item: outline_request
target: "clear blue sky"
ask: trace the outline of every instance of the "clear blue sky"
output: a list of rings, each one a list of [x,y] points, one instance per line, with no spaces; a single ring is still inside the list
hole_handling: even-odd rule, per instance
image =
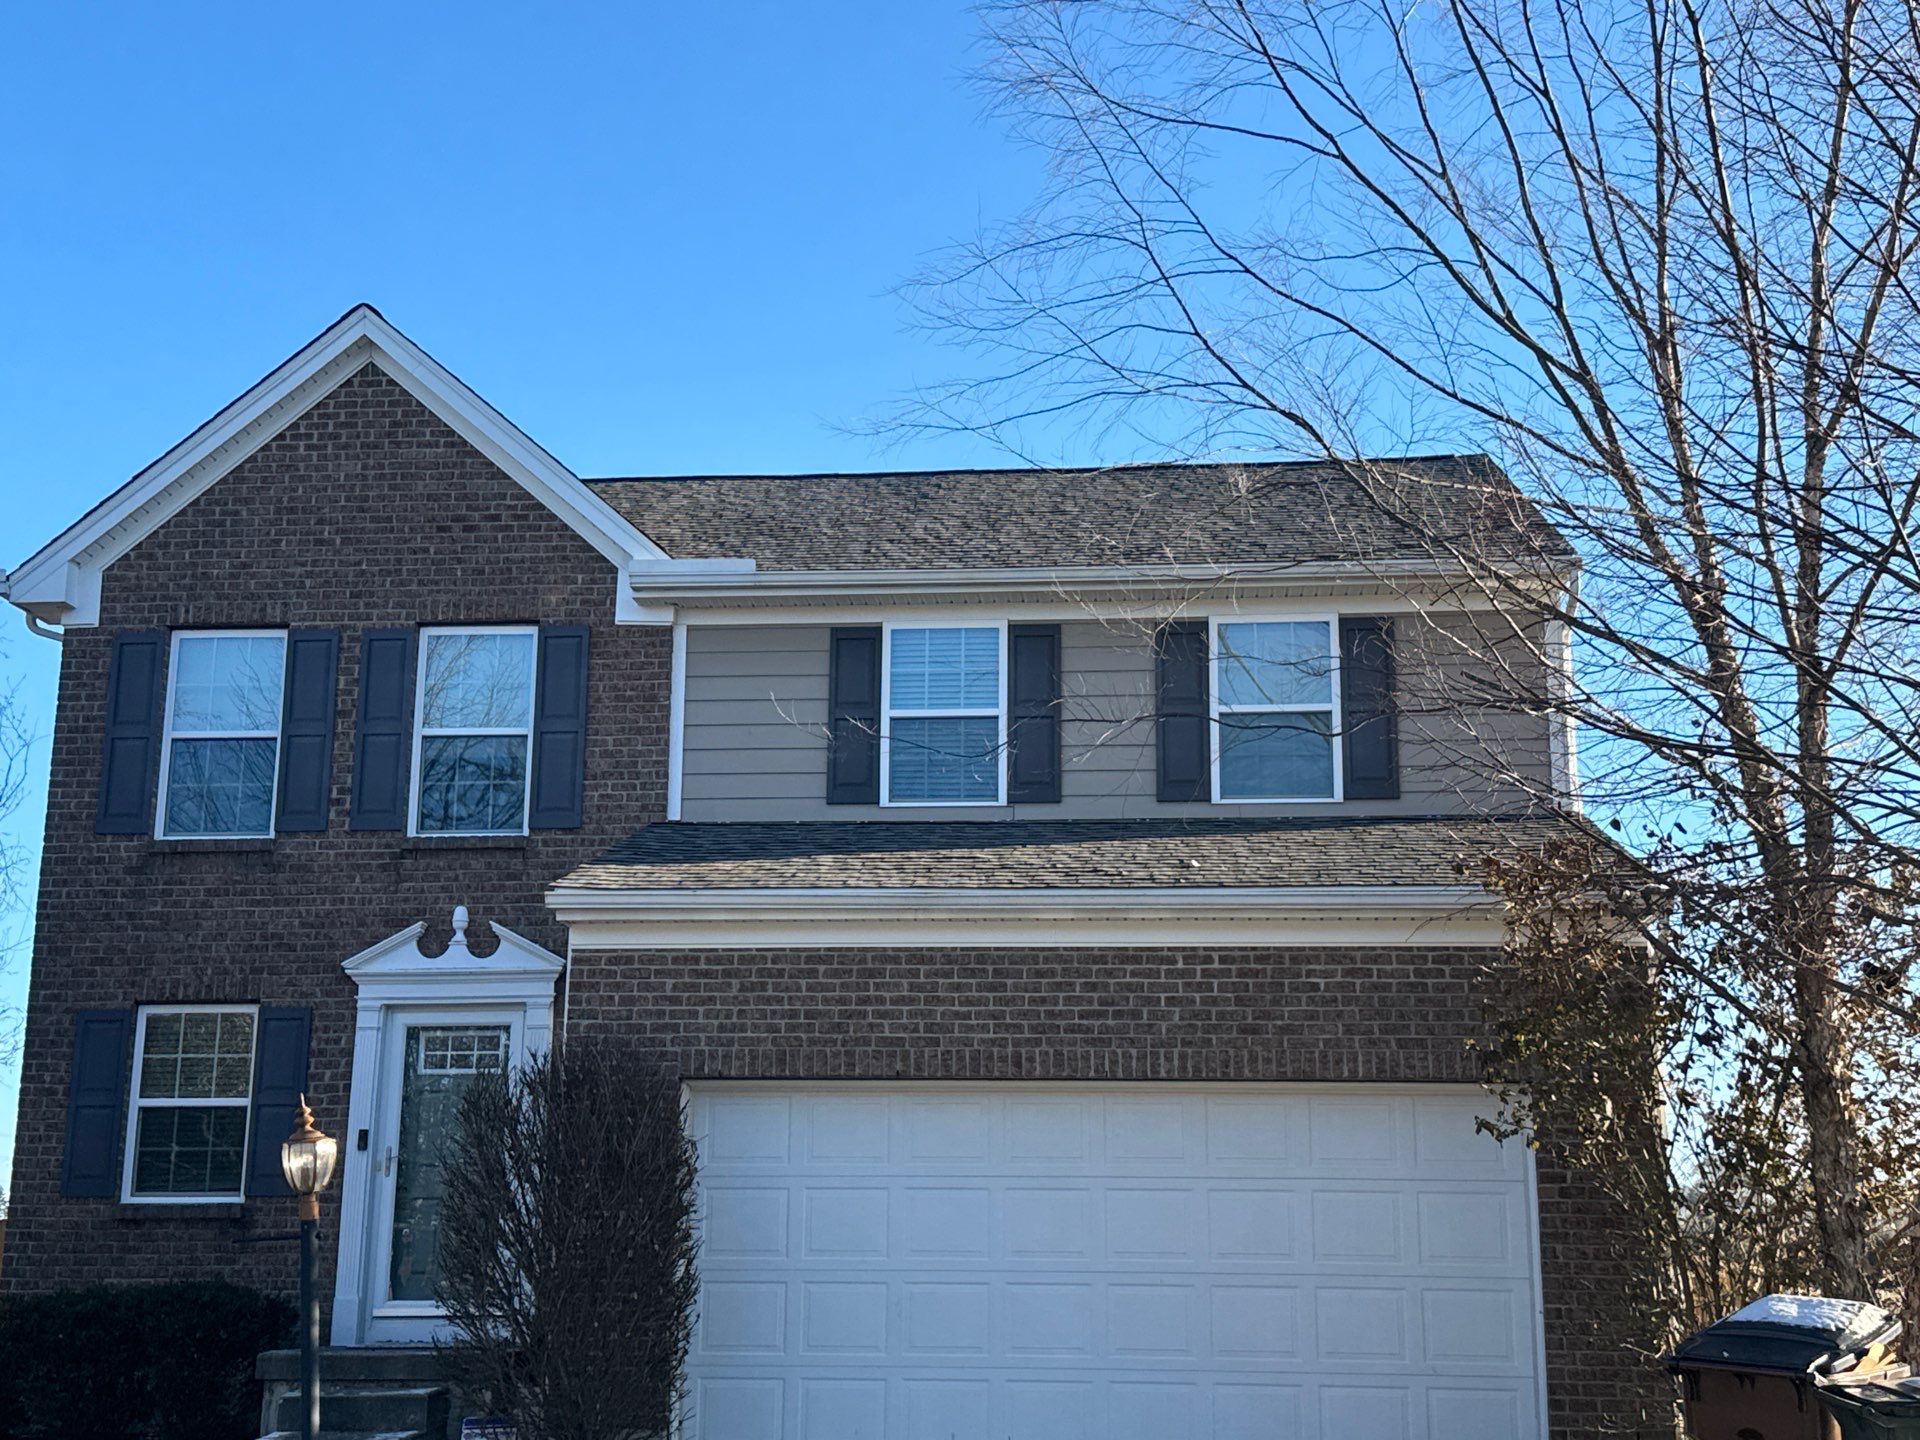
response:
[[[580,474],[933,466],[999,458],[955,440],[884,451],[845,429],[954,366],[889,293],[935,250],[1019,209],[1038,190],[1041,162],[986,119],[970,79],[977,27],[958,0],[834,4],[582,5],[218,6],[12,6],[0,29],[0,566],[19,561],[355,302],[369,300]],[[29,716],[50,728],[57,649],[0,610],[0,676],[18,676]],[[36,751],[34,792],[9,828],[37,842],[44,800],[45,744]],[[0,1080],[0,1175],[12,1146],[12,1076]],[[15,949],[0,1002],[24,998],[26,952]]]

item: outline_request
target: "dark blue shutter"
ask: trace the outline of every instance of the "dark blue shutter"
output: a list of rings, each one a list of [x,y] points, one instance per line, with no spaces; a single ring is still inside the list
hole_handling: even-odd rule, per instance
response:
[[[879,743],[881,679],[881,628],[875,627],[835,627],[830,634],[828,804],[877,804],[879,799]]]
[[[588,683],[588,628],[580,625],[547,625],[540,628],[532,754],[530,829],[570,829],[582,826]]]
[[[251,1130],[245,1192],[249,1196],[289,1194],[280,1165],[281,1143],[294,1131],[299,1097],[306,1091],[311,1015],[309,1008],[261,1006],[257,1016]],[[343,1127],[343,1120],[335,1121],[335,1134]]]
[[[280,751],[279,795],[276,810],[276,827],[281,833],[324,831],[328,824],[339,632],[321,629],[293,629],[289,633]]]
[[[1388,799],[1399,797],[1396,721],[1394,699],[1393,621],[1379,617],[1352,617],[1340,621],[1344,797],[1348,799]]]
[[[155,793],[161,721],[161,687],[166,639],[162,631],[120,633],[114,641],[105,706],[105,726],[95,830],[100,834],[148,834]]]
[[[1053,803],[1061,800],[1060,739],[1060,627],[1056,624],[1013,624],[1008,627],[1009,668],[1008,677],[1009,732],[1008,799],[1010,803]]]
[[[363,831],[395,831],[407,828],[417,633],[413,627],[370,628],[362,632],[352,791],[348,828]]]
[[[1156,638],[1158,799],[1163,802],[1209,801],[1212,797],[1208,667],[1208,627],[1205,621],[1175,621],[1163,626]]]
[[[61,1193],[72,1197],[111,1198],[119,1195],[119,1144],[126,1124],[126,1079],[129,1062],[132,1012],[125,1009],[92,1009],[76,1012]]]

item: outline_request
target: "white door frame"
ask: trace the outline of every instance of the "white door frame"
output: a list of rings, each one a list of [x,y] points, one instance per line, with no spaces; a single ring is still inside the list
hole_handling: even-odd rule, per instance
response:
[[[395,1066],[394,1051],[404,1045],[401,1020],[506,1021],[512,1026],[514,1064],[545,1052],[552,1044],[556,982],[566,967],[562,959],[501,925],[492,926],[499,942],[491,954],[477,957],[467,945],[468,908],[453,909],[454,938],[443,953],[428,956],[419,946],[425,923],[418,923],[346,960],[342,967],[359,988],[347,1133],[344,1144],[331,1344],[426,1343],[440,1327],[440,1312],[432,1306],[384,1304],[388,1237],[380,1232],[386,1197],[379,1161],[389,1143],[397,1145],[397,1114],[388,1111],[383,1080]]]

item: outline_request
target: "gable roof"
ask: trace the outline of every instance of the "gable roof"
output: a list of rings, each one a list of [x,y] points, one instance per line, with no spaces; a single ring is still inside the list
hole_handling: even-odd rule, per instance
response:
[[[1365,462],[1365,471],[1336,462],[1147,465],[1095,470],[1016,469],[882,473],[589,479],[589,486],[676,557],[750,556],[760,571],[1111,567],[1171,565],[1292,565],[1444,560],[1451,544],[1513,559],[1573,557],[1565,541],[1488,457],[1451,455]]]
[[[633,566],[670,564],[666,553],[597,493],[368,305],[354,307],[0,581],[0,594],[39,619],[76,626],[97,624],[101,574],[105,568],[195,499],[344,380],[372,361],[387,373],[615,564],[620,573],[619,605],[632,612],[625,574]]]
[[[1573,822],[1553,815],[1505,817],[1379,818],[1334,817],[1051,822],[1024,821],[708,823],[666,822],[650,825],[556,882],[552,891],[680,892],[697,890],[1098,889],[1397,887],[1481,887],[1477,867],[1500,850],[1533,849],[1575,833]]]

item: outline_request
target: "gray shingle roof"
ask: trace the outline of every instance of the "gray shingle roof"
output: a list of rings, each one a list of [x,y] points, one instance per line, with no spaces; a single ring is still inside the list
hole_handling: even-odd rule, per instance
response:
[[[751,557],[765,570],[1116,566],[1186,563],[1312,564],[1317,562],[1423,560],[1436,555],[1436,537],[1505,556],[1570,555],[1566,543],[1486,456],[1442,456],[1368,462],[1365,476],[1334,463],[1160,465],[1094,470],[990,470],[873,474],[611,478],[588,481],[598,493],[675,558]]]
[[[993,888],[1429,886],[1469,884],[1481,860],[1500,849],[1532,849],[1573,830],[1566,819],[1537,817],[1232,819],[1053,822],[662,823],[649,826],[558,881],[559,887],[659,891],[704,889],[976,887]]]

